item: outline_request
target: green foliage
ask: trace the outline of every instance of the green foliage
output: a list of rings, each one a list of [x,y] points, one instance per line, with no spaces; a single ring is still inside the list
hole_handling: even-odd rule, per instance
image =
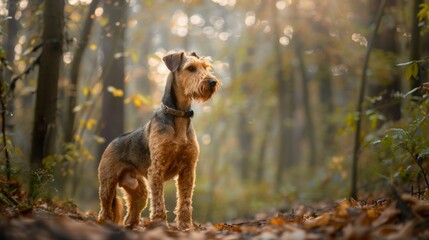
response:
[[[13,159],[24,158],[23,154],[21,150],[18,146],[14,145],[10,138],[6,134],[6,144],[3,143],[3,138],[0,138],[0,144],[1,148],[0,155],[0,162],[2,163],[6,162],[4,151],[7,151],[9,155],[9,158]],[[0,171],[2,174],[7,172],[6,166],[2,164],[0,167]],[[17,172],[17,169],[16,169],[12,167],[9,169],[11,172],[13,174]]]
[[[414,61],[409,65],[407,66],[405,74],[406,74],[406,78],[407,80],[411,80],[411,77],[416,78],[418,77],[418,69],[419,71],[418,63]]]
[[[429,4],[425,3],[423,3],[419,5],[420,9],[417,15],[419,19],[420,22],[424,21],[425,19],[429,20]]]
[[[396,127],[392,127],[384,131],[384,136],[372,142],[375,147],[373,154],[381,163],[386,168],[381,174],[393,179],[399,185],[414,183],[421,184],[416,181],[419,174],[425,179],[427,177],[425,169],[427,166],[428,162],[423,160],[427,158],[429,151],[428,147],[429,141],[426,134],[429,132],[429,123],[428,119],[429,101],[425,94],[424,100],[421,104],[417,103],[409,103],[405,110],[405,117]],[[425,184],[427,185],[426,179]]]
[[[62,176],[70,175],[74,175],[72,164],[77,163],[81,163],[79,162],[93,160],[92,154],[84,147],[78,143],[68,143],[64,145],[64,154],[59,154],[51,155],[47,157],[42,160],[44,168],[49,171],[59,170]]]
[[[30,177],[33,184],[32,185],[33,189],[32,190],[32,196],[30,196],[31,199],[36,200],[40,198],[47,198],[50,196],[51,184],[54,180],[54,177],[51,171],[45,169],[39,168],[32,172]]]

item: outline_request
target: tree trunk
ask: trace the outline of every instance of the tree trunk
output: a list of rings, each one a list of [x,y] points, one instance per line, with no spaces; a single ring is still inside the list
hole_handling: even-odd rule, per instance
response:
[[[306,120],[306,137],[308,141],[309,147],[309,160],[308,162],[310,166],[315,166],[317,163],[317,159],[316,136],[315,134],[311,108],[310,103],[309,85],[309,80],[303,54],[299,32],[295,36],[294,47],[295,53],[299,63],[299,67],[302,80],[303,100],[304,111]]]
[[[102,154],[108,143],[124,132],[124,110],[123,97],[116,97],[106,89],[110,86],[124,91],[124,80],[125,76],[124,69],[124,51],[125,31],[127,23],[127,3],[124,1],[116,1],[114,2],[105,2],[104,7],[105,12],[109,19],[108,25],[104,27],[103,44],[102,48],[104,56],[103,63],[103,70],[102,75],[104,92],[102,102],[102,113],[100,122],[101,126],[101,131],[100,135],[106,140],[105,143],[100,145],[99,157]]]
[[[275,183],[275,189],[279,190],[283,182],[283,174],[286,169],[288,159],[287,158],[287,154],[291,152],[290,146],[287,142],[287,138],[292,135],[291,134],[286,124],[288,119],[287,118],[288,110],[287,112],[288,105],[286,93],[286,82],[283,69],[284,65],[282,54],[282,50],[279,42],[280,34],[280,29],[278,25],[277,13],[277,9],[274,3],[271,3],[272,6],[270,10],[272,15],[273,31],[273,40],[274,66],[274,73],[277,80],[277,94],[278,108],[279,134],[277,160],[277,167]]]
[[[369,89],[370,93],[370,96],[382,96],[382,100],[375,103],[373,107],[379,110],[380,113],[385,116],[387,121],[393,121],[401,119],[401,103],[400,99],[394,97],[395,93],[401,91],[400,77],[396,71],[392,70],[385,79],[380,78],[373,80],[374,84],[371,84]],[[396,35],[396,24],[386,24],[380,31],[375,40],[374,45],[374,49],[380,50],[384,53],[387,53],[391,55],[397,55],[398,51],[398,47]],[[371,2],[370,7],[370,13],[376,13],[379,6],[380,0]],[[391,8],[396,7],[396,0],[391,0],[386,2],[386,8]]]
[[[240,111],[238,118],[237,127],[237,131],[240,149],[241,155],[239,163],[240,165],[240,175],[242,180],[245,181],[249,180],[249,176],[252,163],[251,161],[252,151],[252,141],[253,137],[252,130],[248,124],[249,120],[246,106],[244,106]],[[249,76],[249,73],[252,69],[252,64],[251,60],[254,59],[254,50],[251,46],[246,49],[246,54],[244,58],[244,61],[241,67],[241,71],[243,75]],[[247,92],[249,87],[244,81],[241,85],[242,92]],[[253,99],[249,97],[246,102],[246,105],[253,105],[252,103]]]
[[[420,50],[421,52],[421,35],[420,37],[421,26],[419,26],[419,20],[417,15],[419,11],[419,5],[423,3],[423,0],[413,0],[412,3],[412,12],[411,16],[412,16],[411,38],[410,47],[411,47],[410,52],[410,60],[412,61],[416,61],[421,59]],[[412,75],[410,81],[411,79],[410,85],[411,89],[413,89],[421,86],[422,82],[422,80],[420,77],[424,75],[419,74],[419,77],[414,78]],[[412,94],[415,96],[421,96],[421,92],[417,91],[416,91]]]
[[[8,15],[13,18],[7,21],[7,36],[5,44],[6,55],[6,59],[9,64],[13,66],[15,55],[15,48],[18,30],[19,26],[18,22],[15,18],[15,13],[16,15],[18,0],[8,0]],[[12,92],[11,100],[10,98],[7,102],[6,101],[8,114],[6,114],[6,118],[7,122],[6,127],[9,133],[13,133],[13,126],[14,126],[11,115],[14,111],[14,97]],[[11,83],[13,73],[5,68],[4,75],[4,80],[9,83]],[[8,136],[11,138],[14,135],[12,134]]]
[[[360,114],[356,122],[356,129],[354,137],[354,141],[352,161],[351,178],[351,184],[350,197],[356,199],[357,199],[358,195],[357,185],[358,169],[358,162],[360,150],[361,142],[361,134],[362,118],[364,111],[363,104],[367,82],[367,71],[369,63],[370,56],[378,30],[380,25],[384,10],[386,0],[382,0],[379,6],[375,21],[376,25],[371,37],[369,40],[367,49],[366,51],[361,74],[361,82],[357,104],[356,108],[356,112]]]
[[[266,163],[265,158],[266,150],[270,143],[270,134],[273,128],[274,124],[272,124],[271,119],[271,115],[268,114],[274,110],[275,109],[269,109],[268,113],[267,114],[267,118],[264,122],[265,126],[261,136],[260,135],[261,141],[261,142],[259,146],[259,150],[257,154],[257,158],[255,175],[254,181],[256,185],[257,184],[261,183],[264,179],[264,174],[266,169],[265,165]]]
[[[68,100],[67,105],[65,116],[64,137],[66,143],[72,142],[74,134],[76,130],[75,125],[75,114],[73,110],[76,105],[77,101],[77,87],[80,73],[81,65],[82,60],[87,46],[89,41],[90,35],[94,20],[94,13],[100,0],[93,0],[90,5],[89,8],[84,25],[77,48],[74,55],[73,60],[71,67],[70,74],[70,83],[67,96]]]
[[[32,144],[30,159],[31,170],[33,172],[42,167],[42,159],[49,155],[53,154],[55,150],[56,121],[58,82],[63,50],[64,6],[64,1],[54,0],[45,0],[43,19],[44,25],[42,38],[43,44],[43,48],[40,59],[37,85]],[[34,197],[34,188],[37,183],[34,177],[30,178],[30,196]]]
[[[328,151],[332,150],[334,136],[333,138],[332,133],[335,132],[335,127],[330,118],[334,112],[333,95],[332,76],[331,78],[330,63],[329,52],[326,48],[326,46],[322,46],[320,53],[321,57],[319,58],[321,63],[319,66],[317,76],[319,83],[319,91],[321,110],[317,113],[320,114],[319,120],[325,119],[325,124],[322,135],[323,142],[319,154],[324,158],[328,155]]]

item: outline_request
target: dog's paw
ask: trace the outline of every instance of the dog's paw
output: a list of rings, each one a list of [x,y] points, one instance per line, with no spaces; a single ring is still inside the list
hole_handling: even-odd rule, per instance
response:
[[[168,222],[166,220],[162,219],[153,219],[147,224],[145,224],[145,227],[150,228],[155,228],[160,227],[165,228],[169,228]]]
[[[182,231],[186,231],[193,230],[194,228],[193,224],[191,223],[193,222],[179,222],[178,225],[178,229]]]
[[[97,222],[101,224],[112,221],[111,218],[107,212],[108,211],[101,210],[97,218]]]
[[[124,227],[129,229],[133,229],[138,226],[140,225],[140,221],[136,220],[138,221],[128,221],[126,220],[124,224]]]

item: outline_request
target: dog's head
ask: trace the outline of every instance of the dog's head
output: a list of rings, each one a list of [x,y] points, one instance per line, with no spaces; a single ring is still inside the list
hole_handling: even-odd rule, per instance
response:
[[[211,72],[212,66],[211,59],[207,57],[200,57],[194,52],[188,54],[184,52],[180,52],[167,55],[162,59],[168,68],[174,76],[177,85],[183,92],[185,96],[191,98],[192,100],[204,102],[211,98],[212,95],[217,92],[222,82]]]

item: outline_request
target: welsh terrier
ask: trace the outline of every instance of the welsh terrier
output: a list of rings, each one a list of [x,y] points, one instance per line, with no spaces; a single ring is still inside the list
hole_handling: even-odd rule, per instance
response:
[[[178,52],[164,56],[163,60],[170,72],[167,81],[160,108],[156,110],[150,121],[141,128],[125,134],[113,140],[104,151],[98,168],[99,188],[99,196],[101,203],[101,208],[98,218],[99,222],[111,221],[118,224],[122,222],[122,208],[120,198],[116,196],[116,186],[122,188],[125,196],[127,211],[124,221],[125,226],[132,228],[140,223],[140,214],[147,205],[148,193],[151,193],[150,216],[151,222],[167,225],[167,219],[164,195],[163,182],[175,178],[177,193],[177,204],[175,209],[177,228],[182,229],[193,229],[192,216],[192,198],[195,182],[196,168],[199,152],[199,145],[191,121],[194,113],[191,109],[192,101],[203,102],[209,100],[217,91],[222,82],[211,73],[212,64],[209,58],[200,57],[195,53]]]

